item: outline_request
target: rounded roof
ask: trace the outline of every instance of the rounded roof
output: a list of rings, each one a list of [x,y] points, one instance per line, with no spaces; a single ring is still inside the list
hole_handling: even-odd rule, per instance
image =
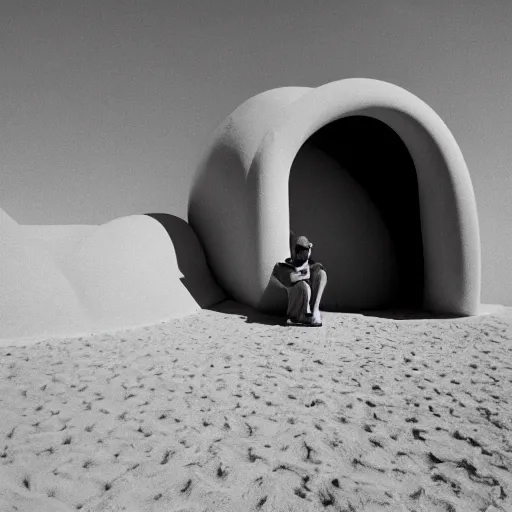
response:
[[[433,109],[418,97],[399,86],[379,80],[364,78],[350,78],[328,83],[317,88],[287,87],[273,89],[254,96],[239,106],[218,128],[200,166],[190,195],[189,219],[205,247],[210,261],[219,280],[240,299],[256,307],[268,282],[273,262],[281,260],[288,251],[289,226],[288,185],[291,166],[297,153],[307,139],[325,125],[347,116],[364,115],[383,121],[400,136],[407,147],[416,167],[420,192],[420,205],[427,271],[428,305],[446,311],[476,314],[480,299],[480,242],[475,198],[471,181],[462,153],[449,129]],[[225,254],[230,254],[230,267],[226,267]],[[253,265],[250,272],[247,267],[250,259]]]

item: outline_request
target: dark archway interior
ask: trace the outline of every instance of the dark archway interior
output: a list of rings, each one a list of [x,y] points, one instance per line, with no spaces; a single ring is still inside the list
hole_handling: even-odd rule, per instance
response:
[[[337,161],[365,191],[380,213],[382,219],[388,230],[396,255],[399,271],[399,291],[393,304],[389,304],[389,308],[421,309],[423,297],[424,281],[423,250],[416,169],[407,148],[399,136],[386,124],[376,119],[366,116],[350,116],[335,121],[323,127],[310,137],[307,142]],[[290,197],[290,206],[294,198]]]

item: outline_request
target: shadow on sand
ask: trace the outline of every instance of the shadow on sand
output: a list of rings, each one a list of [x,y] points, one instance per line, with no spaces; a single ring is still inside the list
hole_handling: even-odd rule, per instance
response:
[[[206,308],[226,298],[226,295],[214,278],[209,267],[202,247],[196,235],[188,223],[180,218],[170,214],[160,213],[150,213],[146,215],[158,221],[166,231],[173,245],[176,255],[178,266],[183,275],[180,280],[201,308]]]
[[[286,326],[286,316],[279,316],[262,313],[250,307],[228,299],[208,308],[208,310],[226,314],[231,314],[246,317],[246,323],[254,323],[266,325],[277,325]]]
[[[368,317],[373,317],[400,321],[415,320],[446,320],[463,319],[468,317],[444,313],[436,313],[427,311],[402,309],[390,309],[388,310],[374,310],[354,311],[353,314],[359,314]]]
[[[431,320],[442,320],[467,319],[465,316],[436,313],[425,311],[401,309],[392,309],[388,310],[377,310],[351,311],[339,312],[323,311],[327,315],[361,315],[369,319],[374,318],[388,319],[398,321]],[[287,322],[286,317],[268,314],[260,312],[250,307],[229,299],[221,302],[206,309],[220,313],[237,315],[246,318],[246,323],[254,323],[266,325],[277,325],[286,326]]]

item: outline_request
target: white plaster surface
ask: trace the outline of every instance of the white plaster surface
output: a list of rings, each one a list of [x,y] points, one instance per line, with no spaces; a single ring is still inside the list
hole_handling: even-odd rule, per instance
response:
[[[2,285],[0,292],[0,338],[12,338],[37,336],[46,337],[84,331],[87,327],[86,315],[81,306],[75,290],[48,251],[30,244],[20,232],[11,231],[8,235],[5,231],[0,234],[2,241],[2,248],[0,254],[0,281]]]
[[[222,299],[223,294],[211,278],[199,244],[190,228],[185,249],[193,263],[187,267],[187,283],[182,282],[185,277],[179,267],[173,242],[164,228],[157,220],[145,215],[137,215],[121,218],[100,226],[21,226],[2,211],[0,230],[2,242],[0,256],[0,340],[25,340],[69,336],[152,324],[195,313],[203,306],[208,306]],[[196,275],[205,291],[197,296],[198,284],[193,282]]]
[[[385,82],[369,79],[347,79],[330,83],[315,89],[291,89],[273,90],[268,93],[273,100],[272,109],[268,108],[266,94],[258,95],[237,109],[217,130],[200,166],[191,194],[189,206],[189,222],[200,238],[215,276],[233,298],[253,307],[266,309],[269,304],[277,311],[282,310],[282,301],[267,298],[273,265],[287,257],[290,226],[288,190],[291,166],[299,150],[309,137],[328,123],[349,115],[370,115],[387,122],[405,142],[415,162],[420,190],[420,211],[425,263],[424,307],[430,310],[467,315],[477,314],[479,308],[481,280],[480,241],[475,198],[468,170],[456,141],[442,120],[427,104],[404,89]],[[345,285],[330,280],[327,287]],[[281,108],[275,104],[281,99]]]

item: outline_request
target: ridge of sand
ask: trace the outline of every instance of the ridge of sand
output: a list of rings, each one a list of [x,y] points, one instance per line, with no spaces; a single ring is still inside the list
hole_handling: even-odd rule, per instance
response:
[[[1,512],[140,511],[204,512],[327,511],[512,511],[512,307],[493,314],[465,319],[401,321],[360,315],[325,313],[323,328],[286,327],[279,322],[228,302],[212,310],[201,310],[197,315],[128,331],[0,348],[0,508]]]

